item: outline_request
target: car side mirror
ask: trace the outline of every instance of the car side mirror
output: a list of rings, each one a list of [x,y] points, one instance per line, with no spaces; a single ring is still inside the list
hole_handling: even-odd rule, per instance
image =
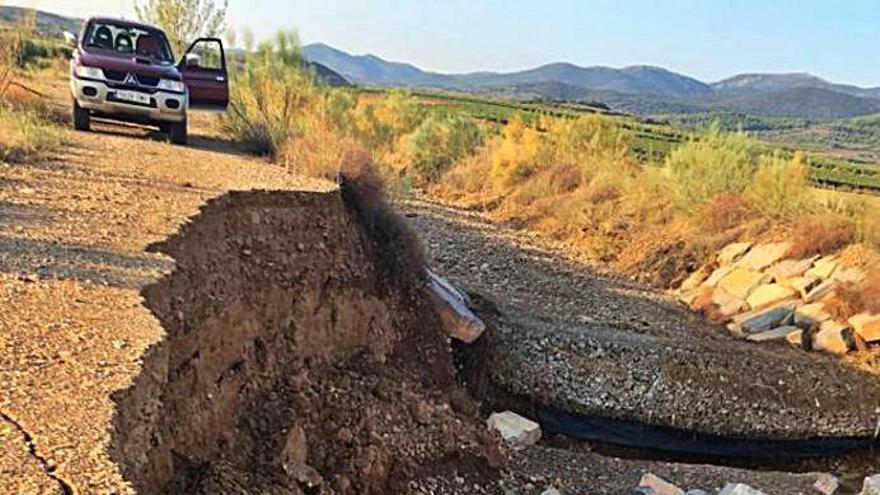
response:
[[[77,37],[75,33],[68,31],[63,32],[63,37],[66,45],[72,48],[76,48],[78,43]]]
[[[192,53],[187,53],[184,58],[184,67],[201,67],[201,58],[198,54]]]

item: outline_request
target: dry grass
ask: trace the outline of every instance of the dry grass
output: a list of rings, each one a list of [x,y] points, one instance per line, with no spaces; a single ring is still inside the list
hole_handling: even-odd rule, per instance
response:
[[[855,241],[855,227],[847,219],[828,215],[805,217],[797,220],[793,226],[791,238],[792,246],[787,255],[792,258],[806,258],[811,256],[829,254]]]

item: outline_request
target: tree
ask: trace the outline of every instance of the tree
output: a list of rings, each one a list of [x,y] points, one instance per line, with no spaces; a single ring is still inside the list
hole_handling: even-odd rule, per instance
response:
[[[169,37],[169,41],[176,56],[180,56],[192,41],[199,37],[217,37],[222,33],[225,27],[225,19],[229,0],[145,0],[142,5],[140,0],[135,0],[135,9],[138,16],[142,21],[157,25],[163,29]]]

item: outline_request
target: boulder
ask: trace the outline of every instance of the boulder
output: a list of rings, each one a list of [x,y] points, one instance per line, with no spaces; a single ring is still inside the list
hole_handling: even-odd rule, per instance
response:
[[[833,280],[827,280],[822,282],[809,291],[807,295],[804,299],[805,302],[812,303],[833,295],[836,291],[838,286],[837,282]]]
[[[684,491],[677,486],[651,473],[645,473],[642,477],[639,483],[639,488],[651,488],[653,495],[684,495]]]
[[[786,339],[787,340],[792,333],[801,332],[803,331],[795,326],[783,326],[767,331],[754,334],[748,335],[747,340],[757,342],[762,342]]]
[[[862,312],[849,318],[848,322],[852,326],[853,330],[867,342],[875,342],[880,341],[880,315],[866,312]]]
[[[725,247],[718,253],[717,260],[720,265],[728,265],[737,261],[748,252],[752,245],[750,242],[739,242],[730,244]]]
[[[791,333],[786,336],[786,341],[790,344],[797,347],[804,347],[804,330],[800,329]]]
[[[764,493],[749,486],[744,484],[738,484],[728,483],[719,493],[719,495],[765,495]]]
[[[748,297],[746,300],[751,309],[761,309],[795,297],[796,295],[795,291],[777,284],[768,284],[757,287]]]
[[[753,311],[736,316],[729,327],[732,330],[744,334],[752,334],[767,331],[781,326],[785,326],[791,323],[793,315],[793,311],[798,303],[793,301],[784,303],[764,309]]]
[[[735,266],[754,271],[762,271],[783,259],[791,246],[789,242],[764,244],[753,247],[750,251],[735,263]]]
[[[693,291],[703,284],[713,272],[709,266],[704,266],[689,275],[681,285],[679,289],[682,293]]]
[[[820,284],[821,280],[815,277],[803,276],[788,278],[777,278],[777,283],[798,293],[801,298],[806,298],[810,291]]]
[[[541,492],[541,495],[562,495],[560,491],[555,488],[551,487]]]
[[[533,445],[539,441],[541,437],[541,429],[539,424],[515,413],[510,411],[506,411],[499,413],[494,413],[488,418],[487,425],[490,429],[498,432],[501,436],[503,440],[509,444],[517,446],[526,446]]]
[[[821,473],[818,477],[814,485],[816,490],[824,495],[832,495],[836,492],[840,485],[839,480],[833,475],[826,473]]]
[[[784,278],[789,279],[803,276],[805,272],[811,268],[813,264],[813,259],[803,259],[801,260],[785,260],[777,263],[770,267],[766,272],[767,274],[772,276],[777,280]]]
[[[734,268],[718,283],[718,287],[730,294],[745,300],[752,291],[756,288],[763,282],[765,275],[759,272],[741,268]]]
[[[860,495],[880,495],[880,475],[873,475],[864,479],[862,492],[861,490]]]
[[[807,329],[815,325],[821,325],[822,323],[831,319],[831,315],[825,310],[825,304],[821,302],[806,304],[795,309],[794,316],[794,324],[800,328]]]
[[[718,307],[718,313],[725,317],[729,318],[747,309],[746,302],[741,298],[732,295],[721,289],[715,289],[712,296],[712,302]]]
[[[721,266],[712,273],[709,277],[703,284],[705,286],[716,287],[720,281],[726,277],[734,268],[731,266]]]
[[[819,331],[812,337],[812,343],[813,349],[839,355],[846,354],[850,349],[849,341],[851,340],[847,335],[849,328],[844,324],[831,320],[822,324]]]
[[[823,257],[814,262],[814,266],[805,273],[808,276],[810,276],[825,280],[829,279],[837,268],[839,263],[835,257]]]

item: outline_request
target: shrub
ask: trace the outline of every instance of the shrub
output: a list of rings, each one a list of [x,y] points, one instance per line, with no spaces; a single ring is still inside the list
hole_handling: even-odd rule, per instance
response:
[[[694,211],[711,198],[724,193],[741,193],[749,186],[756,168],[755,149],[750,139],[742,133],[723,133],[718,125],[714,123],[704,135],[679,147],[670,154],[666,161],[666,170],[671,182],[671,190],[675,204],[680,210]]]
[[[362,98],[354,112],[355,130],[357,135],[371,149],[377,152],[389,152],[397,140],[402,136],[410,133],[421,123],[425,116],[423,109],[413,97],[404,91],[397,90],[387,96],[376,101],[366,98]]]
[[[712,232],[721,232],[739,225],[747,219],[751,212],[749,204],[741,194],[723,193],[704,204],[696,218],[697,224],[700,228]]]
[[[791,159],[782,158],[778,155],[766,156],[761,156],[759,166],[752,179],[747,196],[750,202],[758,211],[767,215],[776,217],[808,212],[815,204],[814,199],[811,192],[805,159],[802,154],[798,153]]]
[[[303,70],[296,33],[280,32],[275,40],[263,43],[255,53],[247,58],[241,71],[233,72],[230,99],[228,110],[221,119],[221,125],[227,133],[253,151],[276,156],[281,146],[291,138],[302,134],[306,128],[308,116],[319,114],[323,96],[312,73]]]
[[[816,255],[828,254],[841,248],[855,241],[855,229],[850,219],[841,216],[825,213],[827,214],[805,217],[797,220],[792,230],[792,245],[786,256],[794,258],[804,258]]]
[[[280,163],[293,172],[310,177],[327,179],[335,182],[339,182],[341,171],[352,166],[356,163],[370,161],[369,154],[354,138],[340,133],[331,127],[311,128],[305,135],[290,139],[283,144],[277,158]]]
[[[470,119],[457,116],[434,116],[425,120],[415,130],[409,140],[409,151],[412,161],[413,174],[422,182],[435,180],[448,170],[450,166],[465,156],[471,155],[482,142],[482,135],[479,127]]]
[[[538,130],[526,126],[521,118],[517,117],[510,120],[503,130],[501,135],[490,142],[491,175],[497,185],[502,188],[508,188],[524,180],[537,170],[539,166],[550,162],[552,150],[543,140]]]

